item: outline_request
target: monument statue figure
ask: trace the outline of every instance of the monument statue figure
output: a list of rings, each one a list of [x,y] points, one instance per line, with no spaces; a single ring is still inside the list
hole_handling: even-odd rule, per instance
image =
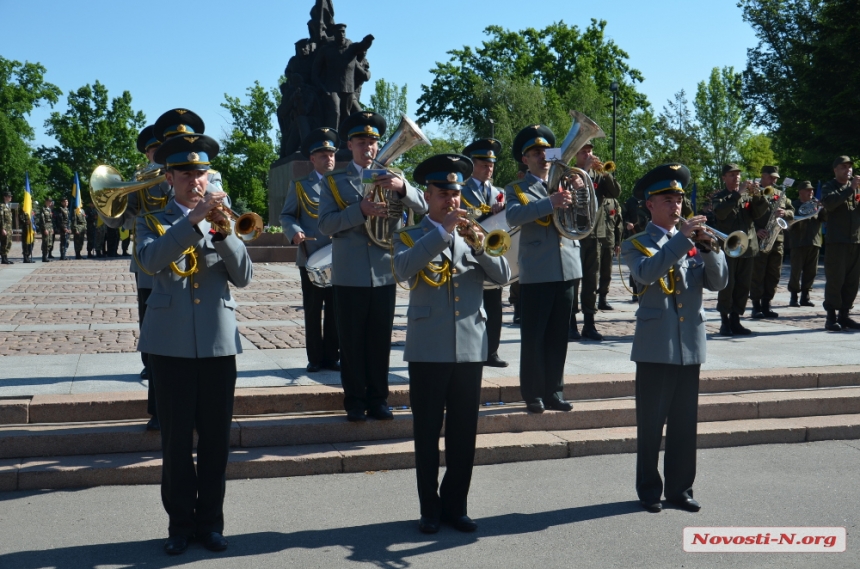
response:
[[[346,38],[346,24],[334,24],[334,41],[317,50],[312,73],[313,84],[322,91],[323,113],[324,125],[337,128],[341,120],[349,115],[354,107],[361,111],[356,94],[356,69],[359,55],[367,52],[374,39],[374,35],[368,35],[360,42],[353,43]],[[360,77],[365,81],[370,78],[369,65],[360,70]]]
[[[310,12],[310,19],[308,22],[309,35],[310,39],[318,46],[328,43],[333,40],[334,10],[332,0],[317,0]]]

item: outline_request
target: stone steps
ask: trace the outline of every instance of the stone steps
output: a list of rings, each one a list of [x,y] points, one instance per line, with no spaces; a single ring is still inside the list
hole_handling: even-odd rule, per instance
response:
[[[116,421],[148,418],[145,391],[132,392],[52,395],[0,399],[0,425]],[[804,389],[851,386],[860,386],[860,366],[830,366],[805,368],[774,368],[768,369],[701,372],[700,393],[721,393],[781,389]],[[270,388],[237,388],[234,412],[237,416],[327,411],[338,412],[342,410],[343,393],[338,386],[317,385]],[[576,401],[634,396],[634,378],[633,374],[568,375],[565,379],[565,398]],[[512,403],[521,401],[518,377],[484,378],[481,396],[483,403]],[[394,408],[409,405],[408,386],[393,385],[389,402]]]
[[[307,413],[234,417],[230,446],[249,449],[264,447],[330,444],[408,439],[412,436],[412,415],[408,410],[396,411],[394,421],[368,421],[364,423],[348,423],[341,412]],[[110,422],[12,425],[0,427],[0,459],[157,451],[161,447],[159,434],[144,431],[145,420]],[[833,388],[704,394],[700,397],[699,421],[707,423],[746,420],[856,414],[860,417],[860,387]],[[600,400],[576,401],[572,413],[549,412],[539,415],[528,414],[521,403],[484,407],[480,411],[478,430],[479,434],[494,434],[605,429],[635,426],[635,403],[632,397]]]
[[[324,444],[232,449],[226,476],[231,479],[296,476],[412,468],[414,464],[412,441],[407,438],[373,442],[343,442]],[[158,484],[161,477],[161,455],[156,451],[24,459],[0,459],[0,491],[89,487],[105,485]],[[635,452],[635,426],[588,429],[491,433],[477,435],[476,464],[494,464],[519,461],[557,459],[600,454]],[[748,419],[702,422],[698,425],[698,446],[705,448],[860,438],[860,414]]]

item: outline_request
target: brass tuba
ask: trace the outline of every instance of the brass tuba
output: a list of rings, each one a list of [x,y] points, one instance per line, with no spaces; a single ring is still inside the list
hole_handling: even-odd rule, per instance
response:
[[[364,225],[370,239],[376,245],[385,249],[390,249],[393,233],[397,228],[403,213],[403,205],[399,198],[395,200],[392,192],[374,184],[365,184],[364,193],[371,196],[373,201],[388,204],[388,215],[384,217],[369,216]],[[416,146],[424,144],[430,145],[430,141],[414,121],[403,115],[400,123],[395,131],[373,161],[377,164],[388,170],[391,174],[402,177],[402,170],[387,168],[404,153]]]
[[[570,191],[573,197],[572,203],[564,208],[554,208],[553,213],[553,222],[558,232],[563,236],[572,240],[583,239],[592,232],[596,225],[598,212],[598,200],[594,186],[588,173],[580,168],[568,166],[569,163],[589,139],[606,137],[603,130],[593,121],[583,114],[576,111],[569,111],[574,123],[560,146],[561,160],[553,160],[548,177],[548,193],[552,194],[562,189]],[[580,189],[574,189],[570,183],[573,175],[578,175],[586,185]]]
[[[138,170],[134,175],[135,181],[124,182],[116,169],[107,165],[98,166],[90,176],[90,194],[96,208],[105,218],[119,218],[125,211],[128,203],[127,196],[136,191],[150,188],[163,182],[165,178],[160,165],[153,164]]]

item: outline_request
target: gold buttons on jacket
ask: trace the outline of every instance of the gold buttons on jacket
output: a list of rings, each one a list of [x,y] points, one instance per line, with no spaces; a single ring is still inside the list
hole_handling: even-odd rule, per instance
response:
[[[451,270],[452,274],[456,274],[458,272],[456,268],[452,268]]]
[[[676,294],[680,295],[681,294],[681,290],[676,290],[675,293]]]
[[[459,314],[459,311],[455,311],[455,316],[459,316],[460,312]]]
[[[677,307],[679,308],[683,308],[683,304],[682,303],[678,303]]]
[[[194,283],[194,285],[193,285],[195,289],[198,288],[199,288],[199,283]]]
[[[459,300],[460,300],[458,296],[454,298],[455,302],[459,302]]]
[[[680,322],[683,322],[684,321],[684,317],[680,317]]]
[[[675,281],[676,279],[676,283],[677,282],[681,280],[681,277],[680,276],[676,276]]]
[[[200,302],[200,299],[195,299],[194,302],[196,304],[200,304],[201,300]]]
[[[456,288],[459,287],[459,283],[454,283],[454,287]]]

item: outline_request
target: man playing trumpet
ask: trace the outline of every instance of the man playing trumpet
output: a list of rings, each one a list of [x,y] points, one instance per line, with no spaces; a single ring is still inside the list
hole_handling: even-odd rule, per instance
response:
[[[630,360],[636,362],[635,395],[636,399],[637,441],[636,489],[642,506],[651,513],[662,510],[661,497],[685,510],[698,511],[701,505],[693,499],[692,488],[696,472],[696,432],[700,365],[705,362],[706,336],[702,289],[720,291],[729,282],[729,269],[723,252],[713,250],[704,226],[707,217],[701,215],[681,220],[684,187],[690,180],[690,171],[682,164],[666,164],[649,172],[638,181],[633,194],[644,201],[652,217],[644,231],[624,241],[621,254],[633,277],[645,290],[641,293]],[[664,465],[665,485],[659,474],[658,461],[664,425],[666,429]]]
[[[467,211],[460,209],[460,190],[472,171],[472,163],[465,155],[445,154],[428,158],[415,169],[414,180],[427,186],[426,196],[429,212],[419,225],[408,227],[395,234],[394,266],[398,280],[411,280],[404,360],[409,361],[410,403],[412,408],[417,480],[421,514],[419,531],[436,534],[441,520],[464,532],[474,532],[477,526],[467,515],[467,498],[474,460],[482,371],[488,352],[487,315],[482,307],[484,282],[505,283],[510,277],[510,269],[504,256],[491,257],[481,246],[484,236],[479,226],[463,218]],[[446,472],[440,489],[438,485],[439,439],[444,420],[445,427]],[[461,233],[470,233],[471,244]]]

